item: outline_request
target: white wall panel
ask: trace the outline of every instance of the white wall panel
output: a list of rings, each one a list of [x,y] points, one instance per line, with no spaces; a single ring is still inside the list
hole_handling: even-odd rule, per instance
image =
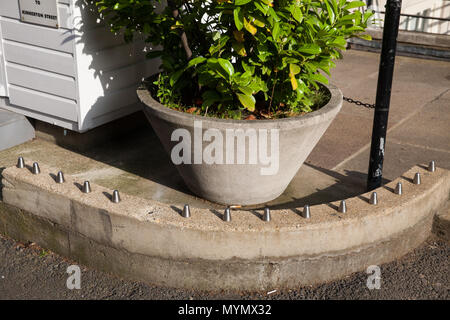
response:
[[[13,84],[18,86],[27,88],[62,97],[69,99],[76,100],[77,96],[76,92],[75,79],[71,77],[60,75],[54,73],[7,62],[6,65],[6,71],[8,75],[8,80],[9,84]]]
[[[133,43],[125,44],[122,35],[113,35],[106,26],[99,24],[91,6],[86,7],[84,1],[66,0],[58,0],[58,9],[61,27],[57,29],[21,22],[19,13],[18,0],[0,0],[0,29],[1,39],[0,48],[4,48],[4,59],[0,58],[0,66],[3,59],[7,81],[6,88],[9,92],[10,104],[8,109],[66,128],[82,132],[134,112],[140,108],[136,94],[137,87],[141,79],[155,73],[159,62],[146,61],[145,54],[147,49],[142,39],[138,39]]]
[[[49,115],[73,121],[78,121],[77,112],[77,106],[75,101],[32,90],[25,88],[18,87],[14,85],[9,85],[9,98],[11,104],[40,112]]]
[[[60,74],[75,77],[75,71],[74,60],[72,54],[65,53],[15,42],[13,41],[5,40],[3,44],[4,48],[4,55],[6,61],[53,72]]]
[[[73,53],[74,49],[74,42],[73,44],[74,37],[73,32],[65,29],[56,29],[25,23],[7,18],[2,17],[1,24],[3,39],[11,40],[41,47],[60,51],[69,53]]]

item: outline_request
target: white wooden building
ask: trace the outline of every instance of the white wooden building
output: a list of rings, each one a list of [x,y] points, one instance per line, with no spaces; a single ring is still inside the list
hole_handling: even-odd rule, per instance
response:
[[[113,35],[105,26],[98,23],[96,16],[82,0],[0,0],[0,94],[6,102],[3,108],[71,130],[83,132],[136,111],[140,108],[136,94],[136,89],[141,79],[156,72],[157,65],[145,59],[145,49],[142,41],[136,41],[131,44],[125,44],[122,35]],[[57,11],[57,20],[51,25],[55,15],[46,13],[48,23],[43,21],[39,5],[45,5],[46,9]],[[26,22],[21,20],[31,21],[35,23]]]
[[[450,35],[450,14],[450,0],[402,0],[402,14],[411,15],[414,16],[402,16],[400,20],[400,30],[421,32],[445,35]],[[382,27],[384,16],[384,14],[379,13],[380,11],[384,12],[386,3],[386,0],[374,0],[368,1],[366,0],[366,3],[371,3],[370,7],[376,11],[375,17],[379,20],[375,26]],[[427,19],[421,18],[417,16],[426,17],[443,18],[448,20]]]

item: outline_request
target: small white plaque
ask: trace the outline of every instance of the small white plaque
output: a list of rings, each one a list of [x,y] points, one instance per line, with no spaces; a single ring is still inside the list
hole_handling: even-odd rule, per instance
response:
[[[41,25],[56,28],[59,26],[58,20],[58,15],[57,0],[19,0],[21,21],[27,22]]]

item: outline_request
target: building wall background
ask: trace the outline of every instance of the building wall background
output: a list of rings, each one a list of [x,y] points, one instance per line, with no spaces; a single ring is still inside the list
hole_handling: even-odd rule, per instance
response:
[[[141,109],[136,93],[136,89],[144,77],[149,76],[157,71],[158,63],[145,59],[146,52],[153,49],[136,35],[136,42],[125,43],[121,34],[113,35],[105,24],[99,23],[96,11],[91,5],[82,0],[57,0],[60,24],[58,29],[20,22],[19,0],[0,0],[0,95],[9,98],[9,104],[3,108],[72,130],[83,132]]]
[[[429,17],[450,18],[450,0],[402,0],[402,13]],[[443,21],[409,17],[401,17],[400,24],[400,29],[402,30],[441,34],[450,34],[450,21]],[[386,0],[366,0],[368,7],[376,11],[385,11]],[[384,19],[384,14],[376,13],[376,19]],[[375,25],[377,27],[382,27],[383,22],[378,21]]]

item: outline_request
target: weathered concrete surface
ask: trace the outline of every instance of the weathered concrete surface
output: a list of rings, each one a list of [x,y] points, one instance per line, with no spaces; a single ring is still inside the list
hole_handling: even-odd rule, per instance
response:
[[[310,221],[298,216],[299,209],[272,210],[272,220],[269,224],[261,221],[259,212],[233,211],[232,223],[224,223],[217,212],[193,208],[191,219],[182,219],[177,208],[124,194],[120,204],[113,204],[108,200],[111,190],[92,184],[92,194],[82,194],[76,184],[80,183],[68,176],[65,184],[56,184],[50,175],[57,170],[41,165],[41,175],[33,175],[26,169],[8,168],[3,171],[3,202],[25,210],[19,228],[11,220],[14,215],[3,213],[1,217],[6,234],[18,235],[32,226],[57,229],[55,237],[51,231],[43,242],[55,251],[69,252],[69,256],[85,264],[109,271],[163,285],[215,289],[225,288],[260,289],[276,286],[286,287],[331,280],[362,269],[368,265],[386,262],[402,255],[419,245],[430,234],[432,217],[438,208],[448,200],[450,189],[450,172],[440,169],[432,174],[418,166],[403,174],[404,195],[400,197],[392,193],[395,181],[378,190],[380,204],[375,207],[367,204],[368,194],[347,200],[348,214],[337,214],[335,204],[313,206]],[[416,171],[421,171],[423,183],[417,186],[410,182]],[[37,223],[22,222],[30,220],[44,220]],[[42,237],[41,230],[36,238]]]
[[[434,218],[433,227],[433,232],[438,236],[450,244],[450,201],[449,201],[446,206],[445,206],[438,211]]]
[[[189,189],[199,196],[210,201],[230,205],[258,205],[275,199],[282,194],[342,107],[342,92],[333,85],[328,88],[331,97],[327,104],[318,110],[302,116],[262,121],[219,119],[180,112],[166,107],[156,101],[145,87],[137,91],[139,98],[144,105],[144,111],[168,154],[172,154],[177,145],[188,144],[182,152],[184,157],[186,152],[190,157],[187,163],[179,163],[176,167]],[[213,144],[215,151],[210,151],[210,162],[202,157]],[[173,134],[183,129],[184,134],[174,139]],[[266,158],[270,153],[269,164],[262,157]],[[203,137],[207,133],[211,134],[210,138]],[[205,140],[214,141],[214,143],[203,142]],[[242,164],[238,159],[243,155]],[[217,159],[212,157],[212,152]]]
[[[257,261],[234,259],[222,261],[192,260],[169,260],[132,253],[98,243],[79,234],[67,230],[19,209],[0,203],[0,221],[2,225],[1,233],[5,235],[26,243],[32,241],[61,255],[72,259],[81,264],[131,280],[135,280],[161,286],[202,290],[247,290],[251,291],[268,290],[274,288],[284,289],[321,283],[341,278],[354,272],[365,270],[370,265],[386,263],[404,255],[421,244],[430,234],[431,222],[429,218],[391,239],[345,253],[315,257],[293,258],[283,260]],[[21,221],[17,223],[18,216]]]

